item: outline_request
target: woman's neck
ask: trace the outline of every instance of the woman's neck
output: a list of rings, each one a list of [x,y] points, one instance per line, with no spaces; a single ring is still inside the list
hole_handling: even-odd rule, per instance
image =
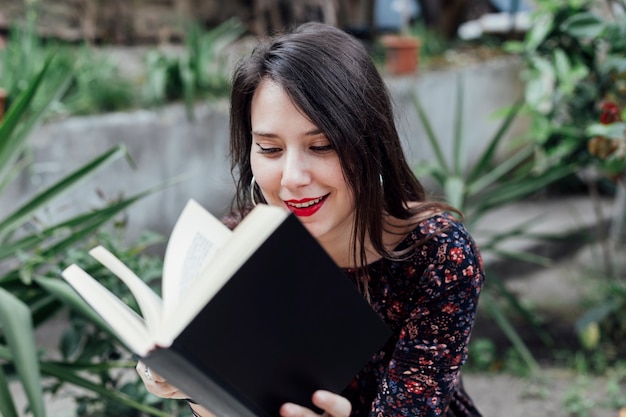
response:
[[[327,236],[319,238],[318,241],[320,244],[337,265],[343,268],[347,268],[353,266],[354,262],[354,258],[352,254],[353,245],[350,239],[350,235],[346,236],[339,236],[329,237]]]
[[[357,262],[360,262],[360,252],[361,244],[358,239],[355,246],[351,240],[352,234],[347,235],[335,236],[332,238],[326,237],[318,239],[319,243],[326,251],[338,266],[345,268],[352,268],[360,266]],[[375,251],[367,233],[366,232],[365,244],[366,265],[378,260],[382,257],[379,253]],[[356,257],[353,255],[356,250]]]

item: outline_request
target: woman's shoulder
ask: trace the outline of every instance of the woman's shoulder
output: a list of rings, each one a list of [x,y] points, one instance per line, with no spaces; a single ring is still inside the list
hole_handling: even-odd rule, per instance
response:
[[[474,278],[479,277],[478,283],[482,278],[483,263],[480,252],[474,240],[466,228],[462,220],[457,217],[452,213],[445,211],[432,213],[416,222],[414,229],[397,248],[399,254],[404,254],[404,260],[428,270],[432,272],[423,276],[428,279],[426,285],[436,284],[438,288],[442,283],[437,271],[444,271],[451,276],[457,271],[461,272],[457,279],[446,278],[446,282],[450,281],[459,282],[465,280],[469,283],[473,282]]]
[[[428,262],[428,259],[446,257],[450,253],[462,252],[471,258],[481,258],[475,242],[457,213],[443,210],[428,210],[417,210],[412,218],[404,221],[405,228],[401,238],[396,241],[393,252],[407,260],[411,259],[420,263]],[[410,254],[409,258],[405,257]]]
[[[395,222],[396,230],[402,230],[407,239],[414,241],[419,241],[446,236],[447,232],[454,231],[457,233],[468,234],[460,214],[436,205],[426,205],[423,203],[412,203],[409,205],[413,210],[413,215],[408,219]]]
[[[463,220],[459,218],[449,211],[438,212],[430,213],[428,216],[417,219],[414,230],[424,237],[435,237],[446,233],[453,230],[468,233],[464,225]]]

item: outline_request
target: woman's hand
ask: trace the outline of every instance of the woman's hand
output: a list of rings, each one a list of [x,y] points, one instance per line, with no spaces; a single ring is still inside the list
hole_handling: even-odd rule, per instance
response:
[[[312,401],[314,405],[325,411],[323,416],[328,417],[348,417],[351,412],[351,404],[347,399],[337,394],[322,390],[317,390],[312,397]],[[319,417],[320,415],[307,408],[291,403],[286,403],[281,407],[280,412],[281,417]]]
[[[186,399],[188,396],[183,393],[179,390],[171,385],[163,378],[149,368],[143,362],[138,362],[136,366],[136,370],[143,382],[149,392],[159,397],[173,399]]]
[[[159,397],[173,399],[186,399],[189,397],[181,391],[171,385],[164,379],[149,368],[143,362],[138,362],[136,366],[136,370],[143,382],[149,392]],[[322,416],[329,417],[349,417],[351,410],[351,404],[346,398],[328,391],[318,390],[313,394],[312,399],[313,404],[326,412]],[[281,417],[319,417],[320,415],[307,408],[291,403],[286,403],[281,407],[280,412]],[[212,416],[213,415],[203,408],[196,406],[196,411],[202,410],[203,414],[197,413],[200,415]]]

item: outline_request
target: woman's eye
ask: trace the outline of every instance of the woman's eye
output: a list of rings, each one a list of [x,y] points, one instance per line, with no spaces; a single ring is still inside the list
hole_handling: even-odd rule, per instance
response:
[[[260,145],[257,144],[258,148],[258,152],[261,154],[269,154],[276,153],[281,151],[281,148],[271,147],[264,147]]]
[[[324,153],[329,152],[333,150],[333,148],[331,144],[327,144],[329,145],[317,146],[311,146],[310,149],[315,152],[320,153]]]

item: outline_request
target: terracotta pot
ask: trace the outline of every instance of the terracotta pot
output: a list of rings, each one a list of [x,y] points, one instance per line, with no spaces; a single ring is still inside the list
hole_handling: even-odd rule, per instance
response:
[[[385,71],[391,74],[400,75],[415,74],[417,71],[421,41],[417,38],[412,36],[394,35],[386,35],[381,37],[381,42],[385,49]]]

